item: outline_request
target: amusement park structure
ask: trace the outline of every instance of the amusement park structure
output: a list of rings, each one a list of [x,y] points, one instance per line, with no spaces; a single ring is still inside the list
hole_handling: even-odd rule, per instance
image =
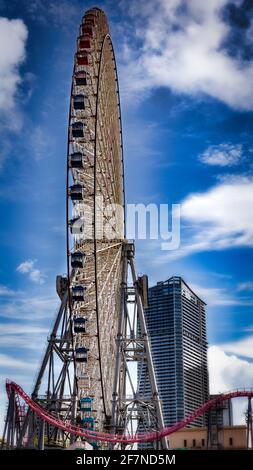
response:
[[[57,289],[61,303],[48,343],[32,394],[32,400],[45,410],[65,423],[82,426],[87,432],[136,433],[140,424],[142,429],[147,431],[163,429],[164,425],[161,407],[144,316],[143,303],[145,278],[137,278],[134,257],[134,244],[125,240],[124,215],[124,177],[122,135],[118,79],[113,47],[105,14],[98,7],[86,12],[81,22],[74,61],[69,114],[68,135],[66,200],[67,226],[67,278],[57,276]],[[74,440],[74,435],[42,420],[36,418],[31,406],[21,413],[19,405],[14,406],[9,392],[9,406],[6,426],[16,426],[9,414],[16,410],[15,418],[20,429],[16,436],[15,445],[32,447],[36,441],[39,447],[53,443],[66,446]],[[151,390],[148,396],[139,396],[138,385],[132,379],[132,375],[138,368],[146,371]],[[167,449],[167,440],[161,439],[160,446]]]
[[[141,442],[151,442],[154,448],[168,449],[168,440],[166,436],[187,425],[221,401],[239,396],[248,397],[250,407],[253,391],[247,390],[221,395],[208,402],[182,421],[169,428],[165,428],[144,314],[147,285],[145,276],[138,277],[136,273],[134,243],[125,239],[124,200],[124,176],[122,134],[118,80],[114,51],[105,14],[98,7],[85,12],[81,22],[74,61],[69,114],[67,160],[66,207],[67,221],[67,277],[57,276],[56,288],[61,302],[48,342],[31,397],[13,382],[7,381],[8,406],[2,445],[4,449],[27,448],[67,447],[78,439],[92,444],[93,448],[106,449],[125,449]],[[139,379],[149,382],[148,393],[140,393]],[[252,410],[248,415],[248,426],[252,441]]]

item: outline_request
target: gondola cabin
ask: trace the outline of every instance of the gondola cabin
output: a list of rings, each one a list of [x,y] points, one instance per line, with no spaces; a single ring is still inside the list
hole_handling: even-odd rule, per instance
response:
[[[89,349],[88,349],[84,347],[79,347],[78,349],[77,347],[75,351],[76,355],[76,362],[80,362],[87,363],[88,358],[87,357]]]
[[[87,66],[89,64],[88,55],[87,53],[83,52],[81,53],[77,53],[76,57],[76,61],[78,66]]]
[[[78,334],[79,333],[86,333],[86,318],[82,317],[78,317],[74,319],[73,323],[74,333]]]
[[[90,44],[90,40],[88,39],[84,39],[82,36],[79,41],[79,49],[82,50],[86,49],[90,49],[91,45]]]
[[[84,168],[84,154],[83,154],[80,152],[76,152],[70,155],[70,164],[72,168]]]
[[[69,223],[71,234],[76,235],[83,233],[84,227],[84,223],[83,218],[79,217],[77,217],[70,220]]]
[[[84,301],[85,297],[85,295],[86,287],[79,285],[72,287],[72,301],[75,302],[80,302]]]
[[[84,196],[84,186],[80,184],[74,184],[76,185],[72,185],[69,189],[69,194],[72,201],[78,201],[83,200]]]
[[[87,429],[93,430],[95,426],[95,418],[93,417],[84,417],[83,420],[83,426]]]
[[[84,397],[80,399],[80,407],[81,411],[86,412],[92,412],[93,410],[93,404],[94,398],[90,397]]]
[[[87,76],[86,72],[80,71],[79,72],[75,72],[74,79],[75,77],[75,82],[76,86],[86,86],[87,84]]]
[[[91,26],[87,25],[88,26],[84,25],[83,25],[81,29],[81,32],[82,36],[88,36],[86,37],[92,38],[93,34],[93,28]]]
[[[75,110],[84,110],[85,108],[85,95],[81,94],[76,94],[78,95],[73,96],[73,106]]]
[[[72,135],[75,139],[76,138],[84,137],[84,126],[83,122],[79,121],[72,123]]]
[[[82,23],[84,25],[94,26],[95,25],[95,21],[93,15],[89,14],[91,15],[85,15],[85,16]]]
[[[80,268],[80,269],[84,268],[85,264],[86,257],[84,253],[78,251],[71,253],[71,267],[75,269]]]

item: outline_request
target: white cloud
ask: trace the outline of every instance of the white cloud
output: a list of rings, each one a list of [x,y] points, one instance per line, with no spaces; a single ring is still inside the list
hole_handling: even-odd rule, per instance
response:
[[[0,315],[2,318],[6,318],[10,320],[17,319],[39,321],[42,319],[53,318],[56,313],[56,309],[59,302],[56,295],[49,294],[44,297],[37,297],[25,295],[21,295],[13,299],[6,303],[1,305],[0,311]]]
[[[19,70],[20,65],[25,61],[25,48],[28,35],[28,31],[23,21],[19,19],[10,20],[6,18],[0,17],[0,111],[4,112],[5,116],[13,110],[15,106],[15,100],[18,86],[21,82],[21,76]]]
[[[33,282],[38,284],[42,284],[46,281],[45,280],[44,276],[39,269],[34,268],[34,263],[35,265],[36,260],[28,260],[22,263],[17,267],[17,271],[23,274],[28,274],[29,279]]]
[[[16,292],[6,286],[2,285],[0,285],[0,296],[4,296],[8,297],[16,295]]]
[[[39,351],[38,344],[43,344],[44,339],[48,332],[48,328],[38,326],[34,326],[29,323],[20,325],[19,323],[9,323],[1,325],[0,336],[0,346],[1,350],[4,348],[9,348],[11,347],[17,349],[27,350],[27,349],[31,350]]]
[[[239,388],[253,388],[253,363],[241,359],[234,355],[229,355],[225,353],[222,346],[210,346],[208,352],[209,366],[209,370],[210,392],[214,394],[232,390]],[[233,410],[234,424],[238,424],[242,423],[245,424],[245,419],[244,415],[247,405],[247,399],[237,399],[233,401]]]
[[[208,287],[202,286],[198,284],[191,283],[191,287],[196,294],[209,306],[222,305],[222,306],[241,305],[253,305],[253,299],[252,302],[239,298],[233,297],[227,293],[225,288],[212,287]]]
[[[40,270],[36,269],[32,269],[29,275],[29,278],[34,282],[39,284],[43,284],[45,282],[44,279],[44,278]]]
[[[203,163],[214,166],[228,167],[236,165],[241,161],[242,157],[242,144],[231,145],[233,144],[222,143],[224,144],[210,146],[198,157]]]
[[[51,16],[55,24],[60,27],[69,26],[67,25],[73,24],[77,21],[80,16],[80,11],[79,7],[75,5],[71,2],[65,1],[61,1],[60,4],[50,3],[49,8],[49,13]]]
[[[121,2],[124,10],[129,12],[134,23],[138,45],[131,48],[131,41],[126,37],[126,44],[122,49],[123,65],[121,69],[124,92],[137,98],[142,94],[158,87],[168,87],[174,92],[192,95],[205,94],[222,101],[235,108],[248,110],[253,108],[253,65],[252,61],[242,62],[238,58],[230,56],[223,45],[229,34],[231,29],[222,16],[222,10],[228,4],[230,0],[214,0],[210,1],[194,0],[187,2],[180,0],[140,0],[136,2]]]
[[[169,253],[164,259],[170,258],[174,259],[194,253],[203,251],[218,250],[236,247],[253,247],[253,178],[237,177],[237,178],[222,182],[206,191],[206,192],[190,194],[181,204],[181,215],[186,235],[191,239],[191,243],[185,245],[182,240],[180,249]]]
[[[248,281],[246,282],[240,283],[237,288],[238,291],[253,291],[253,283],[252,281]]]
[[[231,355],[226,354],[222,345],[220,346],[210,346],[208,353],[209,369],[210,391],[212,393],[219,393],[239,388],[253,388],[253,363],[247,361],[239,358],[235,354]]]
[[[34,264],[35,261],[33,260],[28,260],[22,263],[17,267],[17,271],[22,273],[26,273],[30,272],[33,268]]]
[[[34,364],[32,363],[30,363],[24,360],[24,361],[8,355],[4,354],[0,354],[0,368],[3,369],[15,369],[19,370],[20,369],[24,369],[25,371],[29,369],[34,370]]]
[[[244,338],[221,345],[222,349],[226,352],[235,354],[253,359],[253,336],[251,335]]]
[[[52,144],[51,140],[48,134],[49,134],[47,130],[42,128],[39,124],[38,126],[34,127],[33,131],[30,137],[30,148],[32,152],[34,157],[37,161],[42,159],[45,156],[49,156],[52,152],[51,146]]]
[[[47,332],[49,330],[44,328],[36,326],[31,326],[30,324],[26,324],[8,323],[3,323],[5,324],[1,324],[0,336],[9,335],[13,335],[14,332],[16,335],[31,334],[38,334]]]
[[[50,0],[31,0],[27,6],[27,11],[30,16],[34,21],[39,22],[47,26],[49,22],[53,22],[54,25],[61,28],[67,29],[69,26],[79,24],[76,22],[80,21],[80,9],[79,5],[75,5],[72,1],[67,1],[53,2]]]

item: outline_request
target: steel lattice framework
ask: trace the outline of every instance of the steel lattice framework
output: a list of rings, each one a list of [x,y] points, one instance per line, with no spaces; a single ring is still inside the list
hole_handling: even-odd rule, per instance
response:
[[[80,27],[73,69],[68,129],[66,210],[67,216],[67,278],[57,276],[57,289],[61,302],[28,407],[23,408],[16,404],[13,393],[9,387],[9,404],[5,430],[8,436],[7,440],[11,447],[43,447],[59,445],[66,447],[79,436],[88,437],[96,448],[98,440],[89,436],[106,432],[137,435],[140,429],[147,432],[156,432],[164,427],[163,419],[143,310],[144,281],[137,277],[134,260],[134,244],[125,240],[124,215],[124,177],[122,135],[118,79],[113,47],[105,14],[96,7],[84,14]],[[140,396],[137,375],[137,368],[145,371],[151,386],[150,396]],[[54,419],[46,419],[35,411],[33,402],[48,416]],[[83,434],[73,434],[69,426],[78,426],[83,429]],[[167,441],[163,438],[159,444],[167,449]],[[119,445],[126,446],[123,440]],[[59,421],[65,425],[58,426]]]

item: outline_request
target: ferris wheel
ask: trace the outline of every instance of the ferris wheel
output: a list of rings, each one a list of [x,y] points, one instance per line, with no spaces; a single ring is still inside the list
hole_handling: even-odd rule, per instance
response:
[[[61,301],[31,397],[21,409],[18,393],[8,385],[9,401],[5,432],[10,447],[37,447],[41,449],[53,445],[67,447],[79,437],[92,443],[94,448],[102,448],[104,442],[115,448],[125,448],[128,441],[132,447],[141,432],[144,440],[154,436],[164,427],[163,417],[144,314],[144,306],[147,301],[147,276],[137,276],[134,258],[135,251],[134,244],[125,239],[125,207],[122,133],[118,79],[113,47],[105,14],[99,8],[92,8],[83,16],[79,31],[73,69],[68,126],[66,199],[67,255],[67,276],[57,276],[56,289]],[[167,440],[163,436],[160,441],[161,448],[167,448]]]
[[[94,9],[86,13],[81,23],[74,63],[70,104],[68,142],[67,213],[68,228],[67,233],[68,272],[69,288],[69,307],[73,323],[74,340],[75,372],[79,399],[92,399],[93,406],[96,410],[96,421],[100,431],[103,422],[110,414],[115,364],[115,355],[118,315],[122,273],[122,248],[124,241],[124,186],[121,121],[118,80],[113,48],[105,15],[100,9]]]

